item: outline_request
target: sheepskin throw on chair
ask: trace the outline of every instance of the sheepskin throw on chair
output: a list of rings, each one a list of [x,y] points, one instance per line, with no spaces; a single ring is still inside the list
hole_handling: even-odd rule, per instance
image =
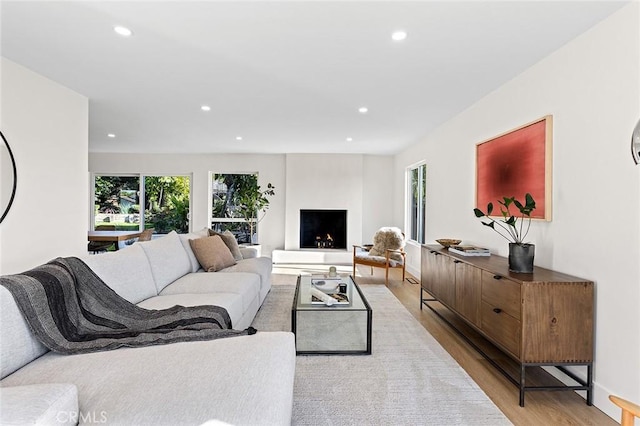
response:
[[[399,250],[405,247],[405,240],[402,231],[396,227],[381,227],[375,234],[373,240],[373,246],[369,252],[369,256],[386,256],[386,249],[395,250]],[[391,253],[389,258],[402,262],[403,260],[402,256],[398,253]]]

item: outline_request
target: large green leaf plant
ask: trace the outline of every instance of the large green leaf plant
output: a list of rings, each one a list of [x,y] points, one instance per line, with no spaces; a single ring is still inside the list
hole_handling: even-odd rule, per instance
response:
[[[525,239],[529,231],[531,222],[531,213],[536,207],[535,201],[529,192],[525,196],[525,203],[523,204],[514,197],[503,197],[503,200],[499,200],[501,217],[497,220],[491,217],[494,207],[492,202],[488,203],[486,213],[477,208],[473,208],[476,218],[485,218],[489,221],[482,221],[482,224],[493,229],[497,233],[510,242],[521,245],[526,244]],[[511,213],[510,209],[513,205],[520,213],[519,217]]]

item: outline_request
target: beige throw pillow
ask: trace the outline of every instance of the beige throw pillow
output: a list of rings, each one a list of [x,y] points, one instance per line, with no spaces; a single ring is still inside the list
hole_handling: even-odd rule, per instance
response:
[[[220,233],[216,231],[209,229],[209,235],[216,235],[220,236],[229,249],[235,260],[238,261],[243,260],[243,257],[236,239],[234,235],[228,229],[224,233]]]
[[[208,237],[188,240],[198,261],[204,270],[208,272],[215,272],[225,268],[237,264],[231,252],[220,236],[215,235]]]

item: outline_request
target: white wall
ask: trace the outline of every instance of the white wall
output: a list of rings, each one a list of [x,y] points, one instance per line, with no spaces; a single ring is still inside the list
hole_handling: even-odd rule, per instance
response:
[[[393,203],[396,190],[393,177],[395,176],[395,159],[391,156],[377,156],[365,155],[363,159],[363,196],[362,219],[362,241],[356,243],[360,244],[373,243],[373,237],[375,233],[380,227],[387,226],[396,226],[403,230],[404,225],[402,221],[394,221],[394,208]]]
[[[324,209],[347,210],[347,247],[362,241],[362,227],[363,159],[361,155],[307,154],[287,154],[286,159],[287,202],[286,207],[285,250],[292,250],[299,249],[299,209]]]
[[[343,209],[348,211],[347,220],[347,249],[351,250],[351,245],[370,242],[376,230],[382,226],[393,226],[393,209],[390,202],[393,191],[393,175],[394,165],[392,156],[375,156],[355,154],[287,154],[287,192],[285,238],[285,249],[292,250],[299,249],[299,209]]]
[[[529,239],[536,244],[536,265],[593,280],[596,284],[595,405],[616,419],[621,413],[606,399],[610,393],[617,394],[634,401],[640,401],[640,236],[640,167],[633,164],[630,152],[631,133],[640,115],[640,3],[633,2],[440,127],[417,144],[396,157],[396,188],[403,187],[405,167],[419,159],[427,160],[427,241],[448,237],[462,238],[465,243],[480,244],[501,255],[508,253],[507,242],[479,223],[473,214],[475,179],[475,144],[548,114],[554,116],[553,143],[553,218],[551,222],[535,222]],[[414,247],[409,249],[412,263],[419,266],[419,251]],[[403,218],[404,210],[398,206],[395,211],[395,218]],[[400,206],[404,195],[397,193],[395,205]]]
[[[88,99],[9,60],[1,57],[1,99],[0,126],[12,149],[17,165],[17,191],[13,207],[0,226],[0,274],[19,273],[59,256],[82,255],[86,253],[87,244],[86,209],[88,204],[87,167],[88,137]]]

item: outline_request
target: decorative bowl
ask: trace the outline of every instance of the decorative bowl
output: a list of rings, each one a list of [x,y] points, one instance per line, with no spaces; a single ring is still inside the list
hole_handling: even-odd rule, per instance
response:
[[[441,245],[446,248],[450,248],[448,247],[453,246],[460,244],[462,240],[458,239],[437,239],[436,242],[437,242]]]
[[[314,286],[318,289],[326,293],[331,293],[336,291],[337,290],[340,283],[340,280],[333,279],[333,280],[330,279],[326,280],[312,281]]]

